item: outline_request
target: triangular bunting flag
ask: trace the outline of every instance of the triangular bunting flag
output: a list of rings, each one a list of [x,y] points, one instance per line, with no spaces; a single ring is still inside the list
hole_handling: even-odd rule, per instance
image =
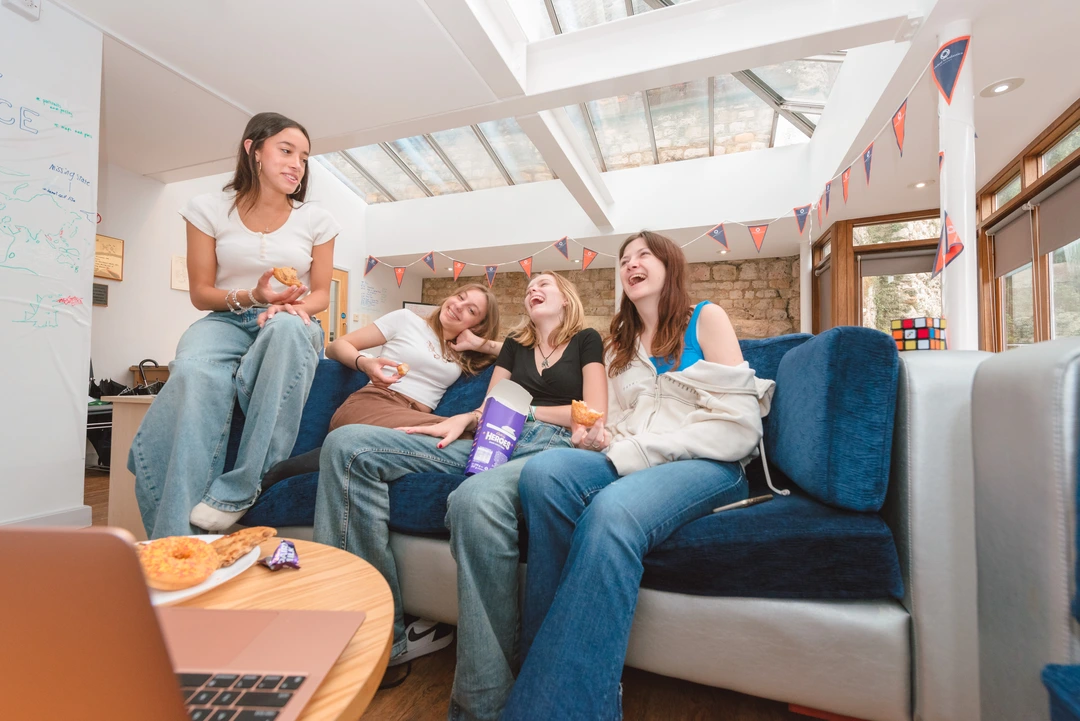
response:
[[[931,280],[945,269],[964,249],[963,243],[955,228],[949,215],[945,211],[941,235],[932,273]]]
[[[943,164],[945,153],[944,151],[939,151],[939,175],[941,171]]]
[[[394,270],[397,282],[398,287],[402,286],[401,285],[406,268],[404,267],[395,267]]]
[[[531,278],[531,271],[533,259],[530,255],[530,257],[519,261],[519,264],[524,272],[526,274],[527,278]]]
[[[768,224],[764,225],[752,226],[748,227],[759,254],[768,228]]]
[[[726,233],[722,223],[709,230],[706,234],[707,236],[711,237],[718,242],[723,245],[725,249],[729,247],[727,242]]]
[[[905,100],[892,118],[892,126],[894,131],[894,135],[901,156],[902,158],[905,132],[907,98]]]
[[[826,183],[825,188],[824,196],[825,206],[825,216],[827,219],[830,207],[831,181]]]
[[[423,257],[423,261],[427,264],[432,271],[435,272],[434,250]]]
[[[568,239],[565,235],[564,237],[557,241],[553,244],[564,256],[568,261]]]
[[[498,269],[498,265],[485,265],[485,270],[489,287],[489,289],[492,285]]]
[[[867,186],[870,182],[872,157],[874,143],[871,142],[862,155],[865,171]]]
[[[848,202],[849,194],[849,181],[851,173],[851,166],[843,172],[841,177],[842,181],[842,185],[843,197],[845,204]]]
[[[368,256],[366,263],[364,274],[365,277],[379,262],[377,259],[372,256]]]
[[[455,281],[458,280],[461,273],[466,266],[466,263],[459,261],[454,260],[453,263],[453,276]]]
[[[819,197],[819,201],[817,204],[817,218],[819,223],[819,227],[823,225],[822,216],[822,208],[823,204],[824,194]]]
[[[812,206],[810,204],[794,208],[794,212],[798,225],[800,235],[803,235],[809,214]]]
[[[587,248],[583,248],[582,270],[587,269],[593,260],[597,257],[598,253],[594,251]]]
[[[936,85],[946,101],[950,105],[959,75],[965,61],[970,42],[970,36],[962,36],[949,41],[940,47],[932,63],[933,77]]]

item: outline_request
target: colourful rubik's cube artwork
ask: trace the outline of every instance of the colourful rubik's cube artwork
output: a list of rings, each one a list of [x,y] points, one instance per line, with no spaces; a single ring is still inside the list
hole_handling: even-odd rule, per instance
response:
[[[918,317],[895,320],[891,321],[892,335],[899,351],[924,350],[947,350],[946,333],[946,322],[945,318],[925,317]]]

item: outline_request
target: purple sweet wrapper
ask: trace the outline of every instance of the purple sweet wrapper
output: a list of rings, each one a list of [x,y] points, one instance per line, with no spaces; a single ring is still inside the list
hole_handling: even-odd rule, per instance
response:
[[[282,540],[277,548],[272,555],[259,560],[259,563],[274,571],[287,567],[299,570],[300,566],[297,552],[293,543],[288,540]]]
[[[486,400],[479,426],[475,432],[472,447],[465,470],[465,475],[471,475],[492,469],[508,461],[511,457],[526,421],[526,415],[518,412],[493,397]]]

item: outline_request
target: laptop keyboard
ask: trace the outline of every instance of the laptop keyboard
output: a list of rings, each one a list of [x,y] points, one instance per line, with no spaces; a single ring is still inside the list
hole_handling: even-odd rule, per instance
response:
[[[299,689],[306,679],[303,675],[294,676],[280,675],[178,673],[178,677],[184,702],[192,721],[274,721],[279,714],[279,710],[289,702],[295,690]]]

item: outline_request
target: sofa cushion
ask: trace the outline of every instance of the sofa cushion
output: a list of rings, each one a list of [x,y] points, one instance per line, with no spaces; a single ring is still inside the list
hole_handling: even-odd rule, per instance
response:
[[[839,508],[857,511],[879,511],[884,501],[889,477],[899,364],[895,342],[887,335],[874,329],[837,326],[788,351],[779,362],[771,411],[765,421],[765,444],[770,468],[777,467],[812,498]]]
[[[1080,666],[1069,666],[1052,664],[1045,667],[1042,673],[1042,680],[1049,693],[1050,699],[1050,721],[1080,721]],[[1033,709],[1033,716],[1039,716],[1042,714],[1035,714]]]
[[[239,522],[246,526],[313,526],[319,473],[311,472],[290,477],[280,481],[264,491]]]
[[[434,414],[446,417],[469,412],[480,407],[485,396],[494,368],[494,364],[475,376],[462,375],[457,381],[448,388],[440,402],[434,410]]]
[[[814,337],[810,334],[790,334],[769,338],[740,340],[739,344],[744,358],[751,368],[755,370],[757,377],[775,381],[781,360],[787,352],[801,345]]]

